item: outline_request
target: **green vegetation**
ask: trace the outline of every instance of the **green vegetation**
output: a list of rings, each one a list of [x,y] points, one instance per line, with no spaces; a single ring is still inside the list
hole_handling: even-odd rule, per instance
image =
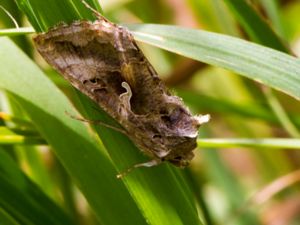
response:
[[[115,122],[84,95],[76,91],[42,60],[35,50],[29,34],[35,32],[44,32],[61,22],[69,23],[76,20],[95,20],[93,13],[79,0],[2,0],[0,12],[0,93],[0,224],[29,225],[52,224],[122,225],[143,224],[160,225],[271,224],[275,221],[285,224],[299,224],[299,208],[294,202],[299,202],[300,194],[294,184],[299,181],[300,149],[300,60],[294,56],[299,54],[300,26],[299,1],[258,0],[253,2],[237,0],[180,1],[174,0],[102,0],[85,0],[91,6],[104,14],[110,20],[128,27],[150,61],[171,89],[182,98],[195,114],[212,114],[211,122],[201,127],[195,158],[189,167],[183,170],[164,164],[154,168],[139,168],[122,179],[115,178],[118,173],[135,164],[147,160],[126,136],[108,128],[87,124],[70,118],[65,112],[94,120],[100,120],[110,124]],[[15,29],[15,24],[3,9],[10,13],[22,29]]]

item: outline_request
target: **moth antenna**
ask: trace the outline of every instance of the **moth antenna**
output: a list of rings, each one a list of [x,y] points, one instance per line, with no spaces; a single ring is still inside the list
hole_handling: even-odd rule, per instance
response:
[[[150,167],[158,165],[163,161],[160,159],[153,159],[153,160],[143,163],[132,165],[134,166],[130,167],[126,170],[117,175],[118,180],[119,179],[122,178],[135,169],[141,167]]]
[[[103,126],[111,129],[121,133],[125,135],[127,135],[127,132],[124,130],[108,124],[98,120],[90,120],[83,118],[78,117],[70,114],[69,112],[65,111],[65,113],[73,119],[78,120],[80,121],[89,123]]]
[[[106,21],[107,21],[105,17],[104,19],[104,16],[100,14],[97,10],[90,6],[85,0],[81,0],[81,1],[85,6],[87,8],[93,12],[97,18],[100,18],[105,20]]]
[[[10,14],[8,10],[6,10],[1,4],[0,7],[8,16],[13,22],[16,28],[19,29],[19,26],[17,22],[14,17]]]

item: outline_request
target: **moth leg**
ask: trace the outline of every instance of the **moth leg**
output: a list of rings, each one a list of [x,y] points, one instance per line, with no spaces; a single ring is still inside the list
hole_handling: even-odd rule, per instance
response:
[[[162,161],[161,159],[153,159],[153,160],[143,163],[132,165],[134,166],[130,167],[126,170],[117,175],[117,178],[122,178],[132,171],[134,169],[141,167],[151,167],[159,165]]]
[[[128,83],[126,82],[122,82],[122,87],[126,89],[126,92],[122,93],[119,97],[121,101],[127,109],[131,110],[131,107],[130,100],[132,96],[132,92],[130,87]]]
[[[172,150],[167,150],[169,151],[163,151],[155,152],[155,153],[159,158],[163,158],[168,155],[171,151]]]
[[[101,121],[97,120],[90,120],[83,118],[72,115],[68,112],[66,110],[66,114],[69,116],[73,119],[78,120],[83,122],[87,122],[92,124],[99,125],[106,127],[119,132],[125,135],[127,135],[127,133],[124,129],[113,126]]]

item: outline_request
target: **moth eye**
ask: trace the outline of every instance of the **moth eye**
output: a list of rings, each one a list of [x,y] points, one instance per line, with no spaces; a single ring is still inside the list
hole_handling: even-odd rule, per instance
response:
[[[161,138],[163,137],[159,134],[155,134],[154,136],[153,134],[153,138]]]
[[[91,78],[93,79],[85,80],[82,82],[84,85],[89,82],[94,84],[98,83],[99,79],[97,78]]]
[[[160,109],[160,112],[158,113],[163,114],[168,114],[168,111],[165,109]]]
[[[170,123],[171,121],[171,120],[170,116],[161,116],[161,119],[165,122]]]
[[[94,84],[97,83],[97,78],[92,78],[94,79],[90,79],[90,82]]]
[[[174,160],[178,160],[178,161],[182,160],[182,157],[180,156],[178,156],[174,158]]]

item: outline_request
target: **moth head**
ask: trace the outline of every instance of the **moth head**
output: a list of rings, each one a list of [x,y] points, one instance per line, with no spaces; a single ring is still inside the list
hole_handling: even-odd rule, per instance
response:
[[[201,125],[209,120],[209,116],[193,116],[185,106],[176,103],[169,104],[167,109],[161,111],[164,112],[160,114],[160,119],[159,123],[156,123],[157,133],[152,139],[153,141],[151,146],[153,149],[157,149],[155,152],[158,157],[165,161],[168,161],[176,166],[181,167],[186,167],[194,156],[193,151],[197,146],[196,142],[198,134],[198,129]]]
[[[193,159],[194,155],[192,151],[196,148],[196,138],[183,137],[173,136],[175,137],[171,137],[165,138],[164,147],[163,145],[164,150],[160,149],[162,150],[156,155],[163,161],[167,161],[175,165],[175,166],[182,167],[182,168],[188,166],[190,161]]]

